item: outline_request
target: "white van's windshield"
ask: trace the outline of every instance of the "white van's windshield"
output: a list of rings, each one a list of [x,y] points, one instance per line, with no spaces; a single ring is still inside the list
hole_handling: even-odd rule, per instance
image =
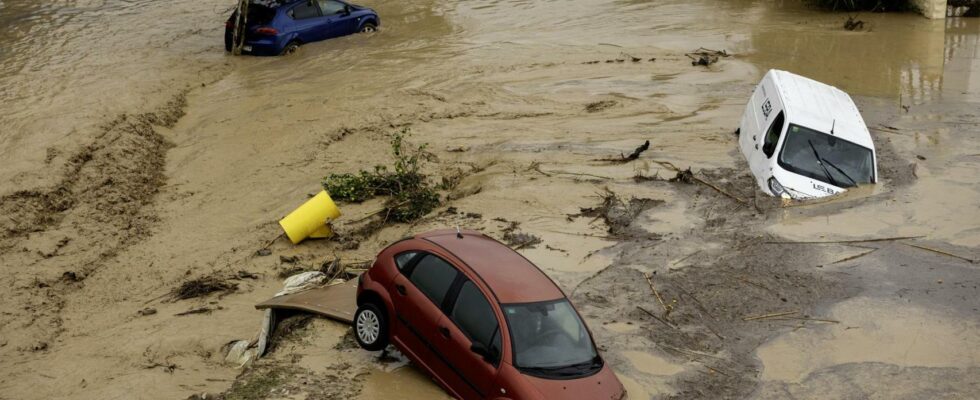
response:
[[[789,171],[840,187],[847,188],[874,182],[874,168],[872,150],[815,130],[791,124],[788,129],[784,145],[778,160],[780,166]]]

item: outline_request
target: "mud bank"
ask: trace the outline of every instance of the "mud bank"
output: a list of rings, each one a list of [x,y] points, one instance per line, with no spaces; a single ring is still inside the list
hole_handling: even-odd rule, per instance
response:
[[[848,379],[856,393],[884,393],[883,398],[969,397],[978,360],[973,350],[951,355],[949,342],[963,349],[978,349],[976,259],[980,258],[976,113],[976,23],[952,20],[946,28],[900,15],[865,16],[872,31],[842,32],[843,16],[755,2],[571,2],[560,10],[544,2],[379,2],[372,4],[386,19],[382,31],[305,46],[296,56],[272,59],[222,58],[219,45],[225,2],[177,4],[175,17],[164,6],[140,4],[75,17],[93,26],[58,47],[38,50],[47,65],[29,69],[31,42],[16,42],[17,66],[2,70],[13,102],[1,121],[21,134],[3,137],[4,155],[25,151],[3,170],[2,280],[12,294],[2,301],[0,398],[117,398],[139,392],[156,399],[223,393],[226,398],[334,397],[372,399],[398,393],[404,398],[439,398],[443,392],[403,359],[383,359],[354,347],[344,326],[317,318],[281,338],[272,354],[244,371],[223,363],[221,349],[230,341],[254,336],[261,316],[252,306],[277,292],[281,272],[315,269],[337,257],[350,264],[369,262],[380,248],[410,233],[459,225],[502,238],[509,232],[535,236],[542,242],[519,250],[558,282],[580,308],[606,357],[631,392],[631,398],[820,398],[820,384]],[[783,207],[757,193],[734,146],[733,126],[755,81],[769,67],[781,67],[837,84],[855,95],[879,147],[883,183],[827,202]],[[279,240],[277,220],[318,190],[321,177],[386,164],[389,134],[409,127],[411,144],[429,143],[426,173],[453,180],[442,207],[414,224],[390,224],[350,241],[312,241],[296,247]],[[84,58],[64,76],[55,56],[88,39],[111,36],[97,27],[119,12],[137,27],[160,20],[147,36],[162,52],[120,39],[99,52],[130,48],[155,74],[120,80],[129,67],[99,72],[100,63]],[[892,34],[926,42],[871,58],[875,68],[853,70],[852,58],[825,57],[836,47],[852,55],[883,48]],[[201,276],[225,279],[229,289],[179,301],[168,294]],[[381,207],[378,200],[345,205],[337,230],[346,236],[362,227],[357,221]],[[685,53],[702,46],[736,54],[707,67],[692,67]],[[49,78],[33,98],[30,83],[40,75],[77,83],[81,89],[60,89]],[[629,153],[649,139],[651,147],[629,163],[602,161]],[[163,33],[192,17],[198,27],[172,38]],[[113,89],[86,104],[83,88]],[[622,23],[611,27],[594,16],[619,12]],[[681,178],[665,162],[719,188]],[[850,350],[878,342],[874,353]],[[919,376],[903,386],[893,376]],[[606,204],[610,191],[620,200]]]

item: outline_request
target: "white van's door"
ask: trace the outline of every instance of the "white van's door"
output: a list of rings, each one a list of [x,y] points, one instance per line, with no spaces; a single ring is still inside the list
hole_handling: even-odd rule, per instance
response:
[[[767,74],[757,87],[743,118],[743,125],[748,125],[740,135],[740,144],[759,187],[766,192],[770,192],[768,188],[768,180],[772,175],[772,168],[780,139],[786,126],[786,117],[771,74]]]

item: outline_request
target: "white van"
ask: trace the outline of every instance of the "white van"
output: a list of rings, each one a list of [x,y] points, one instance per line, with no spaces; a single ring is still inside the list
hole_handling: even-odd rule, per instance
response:
[[[784,71],[770,69],[758,85],[746,107],[737,132],[741,149],[761,190],[773,196],[796,199],[823,197],[840,193],[851,187],[876,183],[877,169],[875,148],[866,125],[856,106],[848,94],[834,87]]]

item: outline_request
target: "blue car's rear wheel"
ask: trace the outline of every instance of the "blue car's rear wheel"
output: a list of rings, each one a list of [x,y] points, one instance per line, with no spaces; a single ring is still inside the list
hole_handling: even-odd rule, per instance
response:
[[[366,22],[361,28],[360,33],[372,33],[377,31],[377,27],[374,23],[370,22]]]
[[[299,49],[300,45],[300,43],[295,41],[291,41],[293,42],[290,42],[285,46],[280,54],[283,55],[289,55],[294,53]]]

